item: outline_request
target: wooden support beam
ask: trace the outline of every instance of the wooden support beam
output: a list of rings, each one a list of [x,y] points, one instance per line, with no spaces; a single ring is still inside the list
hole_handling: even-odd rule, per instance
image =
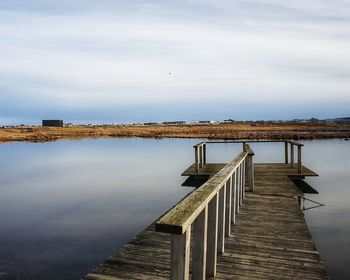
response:
[[[248,155],[246,159],[246,170],[247,182],[249,191],[254,191],[254,170],[253,157],[252,155]]]
[[[245,168],[246,166],[245,161],[247,160],[244,160],[242,164],[242,198],[244,201],[245,197],[245,185],[246,179]]]
[[[203,163],[206,164],[207,163],[206,148],[206,144],[203,144]]]
[[[243,176],[242,177],[243,173],[242,170],[243,172],[242,164],[240,164],[239,167],[239,186],[240,190],[239,201],[239,205],[242,206],[243,202]]]
[[[288,142],[283,143],[285,144],[285,164],[288,164]]]
[[[203,145],[200,145],[199,148],[199,165],[201,169],[203,166]]]
[[[291,167],[294,167],[294,144],[291,143],[290,145],[291,147],[290,151],[291,159]]]
[[[209,202],[208,207],[208,219],[207,242],[207,254],[206,275],[210,277],[216,277],[217,253],[218,230],[218,210],[219,196],[215,195],[213,199]]]
[[[247,156],[244,161],[245,162],[244,167],[244,180],[245,178],[248,186],[248,190],[250,191],[254,191],[254,173],[253,156],[255,155],[248,144],[244,144],[244,151],[247,152]],[[288,152],[287,155],[288,157]]]
[[[239,172],[239,168],[237,168],[235,173],[236,175],[236,193],[237,191],[236,196],[236,214],[239,214],[240,212],[240,198],[239,200],[240,194],[240,186],[239,182],[240,182],[239,174],[240,176]]]
[[[230,235],[231,237],[231,215],[232,197],[232,192],[231,179],[228,179],[224,187],[226,187],[226,201],[225,220],[225,236],[229,237]]]
[[[195,169],[198,174],[199,171],[199,163],[198,150],[198,146],[196,146],[194,147],[195,151]]]
[[[193,237],[192,260],[192,278],[197,280],[205,280],[206,274],[206,269],[207,247],[207,237],[208,207],[205,207],[199,215],[193,224]]]
[[[301,174],[302,172],[302,146],[298,146],[298,174]]]
[[[236,222],[236,207],[237,187],[237,182],[236,175],[237,177],[237,173],[235,170],[234,174],[232,174],[231,178],[232,190],[231,188],[232,196],[231,213],[231,220],[234,225]]]
[[[190,225],[186,232],[180,235],[174,234],[171,235],[171,258],[170,269],[171,267],[170,278],[172,280],[189,280],[189,274],[190,252],[190,245],[191,227]]]
[[[226,189],[224,185],[220,190],[219,193],[219,204],[218,223],[218,243],[217,248],[218,252],[222,254],[224,253],[224,249],[225,231],[225,214],[226,206],[225,208],[226,200]]]

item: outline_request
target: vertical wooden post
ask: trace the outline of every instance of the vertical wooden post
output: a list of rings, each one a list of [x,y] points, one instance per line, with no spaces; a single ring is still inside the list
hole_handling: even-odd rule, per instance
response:
[[[172,280],[189,280],[189,274],[190,252],[190,245],[191,227],[190,225],[186,232],[181,235],[172,234],[171,243],[171,258],[170,269],[171,267],[170,278]]]
[[[223,254],[224,252],[225,229],[225,214],[226,206],[225,208],[226,198],[226,189],[225,185],[223,186],[222,186],[219,192],[219,204],[218,223],[218,242],[217,249],[219,253]]]
[[[203,163],[206,164],[206,159],[207,161],[206,156],[206,143],[204,143],[203,146]]]
[[[237,192],[236,195],[236,213],[239,214],[240,210],[240,201],[239,196],[240,198],[240,177],[239,179],[240,175],[239,168],[238,166],[235,172],[236,172],[236,188]]]
[[[208,209],[209,208],[205,207],[195,220],[193,224],[193,236],[192,271],[192,278],[198,280],[205,280],[206,274],[206,268],[207,246],[207,225]]]
[[[303,146],[298,145],[298,174],[301,174],[302,172],[302,149],[301,151],[302,147]]]
[[[246,175],[245,170],[246,164],[246,160],[244,160],[242,164],[242,199],[245,199],[245,189]]]
[[[226,189],[226,201],[225,220],[225,236],[229,236],[228,237],[231,235],[231,215],[232,197],[231,199],[232,193],[231,178],[229,178],[226,183],[225,185]]]
[[[249,190],[253,192],[254,190],[254,170],[253,159],[253,155],[249,154],[248,153],[246,160],[246,170],[247,182]]]
[[[239,171],[240,175],[239,173],[240,179],[239,185],[240,189],[239,204],[241,207],[243,203],[242,197],[243,199],[243,175],[242,177],[243,173],[243,170],[242,165],[243,167],[242,162],[239,166]]]
[[[200,168],[204,167],[203,166],[203,145],[200,145],[199,148],[199,158]]]
[[[291,144],[291,152],[290,150],[291,158],[291,167],[294,167],[294,144],[291,143],[290,146]]]
[[[207,256],[206,275],[210,277],[216,277],[217,252],[218,230],[218,208],[219,196],[218,194],[214,196],[214,198],[209,202],[208,207],[208,219],[207,242]]]
[[[199,165],[198,150],[198,146],[193,147],[195,148],[195,169],[198,174],[199,171]]]
[[[288,144],[289,143],[285,142],[285,164],[288,164]]]
[[[231,216],[232,223],[236,224],[236,204],[237,190],[236,185],[237,187],[237,181],[236,177],[237,172],[235,170],[234,174],[232,174],[231,179],[231,183],[232,187],[231,189],[232,195]]]

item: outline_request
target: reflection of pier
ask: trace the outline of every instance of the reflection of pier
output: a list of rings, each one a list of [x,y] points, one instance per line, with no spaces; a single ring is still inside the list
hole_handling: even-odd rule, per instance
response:
[[[87,275],[85,279],[99,279],[103,280],[122,279],[203,279],[327,279],[327,273],[313,242],[300,208],[300,201],[306,189],[311,188],[302,179],[306,176],[317,176],[317,174],[302,165],[301,154],[302,144],[290,141],[284,142],[285,163],[271,163],[253,164],[254,153],[249,145],[247,140],[243,144],[243,151],[227,164],[212,164],[207,162],[206,150],[209,145],[228,142],[205,142],[195,145],[195,162],[182,174],[189,177],[186,183],[199,187],[172,208],[155,223],[148,227],[103,264]],[[297,162],[293,159],[297,150]]]

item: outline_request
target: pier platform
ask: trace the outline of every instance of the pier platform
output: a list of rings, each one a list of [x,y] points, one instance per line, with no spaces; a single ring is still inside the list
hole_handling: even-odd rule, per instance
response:
[[[174,234],[163,232],[156,231],[155,223],[149,226],[83,279],[88,280],[106,280],[123,279],[138,280],[147,279],[151,280],[170,279],[237,279],[241,280],[276,279],[305,279],[309,280],[324,279],[329,279],[327,272],[311,236],[300,207],[300,197],[304,194],[293,182],[293,175],[300,175],[288,164],[266,163],[253,164],[254,190],[247,186],[249,180],[244,175],[241,186],[243,193],[234,196],[236,188],[231,188],[231,194],[236,204],[226,204],[226,214],[220,220],[220,206],[217,207],[216,231],[220,234],[215,236],[215,264],[210,265],[214,270],[208,270],[212,256],[204,257],[202,271],[198,273],[198,259],[202,255],[197,252],[198,246],[198,224],[194,223],[186,242],[185,258],[184,262],[175,257],[171,250],[178,250],[173,239]],[[219,182],[220,176],[225,177],[232,166],[239,166],[238,160],[225,166],[209,164],[200,171],[213,178],[200,188],[209,188]],[[205,227],[204,247],[208,255],[211,251],[210,230],[210,212],[208,212],[208,228]],[[192,198],[190,196],[170,210],[157,223],[163,226],[173,211],[180,211],[187,200]],[[303,166],[302,176],[317,176],[316,173]],[[184,218],[182,217],[173,224],[182,224],[183,232],[185,232]],[[228,189],[235,184],[240,185],[236,179],[225,185]],[[176,274],[176,270],[183,265],[184,274]],[[182,174],[190,177],[192,166]],[[237,178],[238,169],[233,169],[235,177],[230,173],[231,178]],[[241,174],[248,175],[248,170],[242,169]],[[174,257],[177,261],[176,266],[172,268]],[[226,192],[226,202],[230,192]],[[232,211],[234,216],[228,215]]]

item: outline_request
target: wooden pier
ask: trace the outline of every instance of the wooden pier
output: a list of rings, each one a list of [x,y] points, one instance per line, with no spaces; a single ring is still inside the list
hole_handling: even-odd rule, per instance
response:
[[[247,142],[243,143],[243,152],[226,165],[211,165],[206,158],[206,147],[210,142],[195,145],[195,163],[186,170],[183,175],[201,178],[206,178],[206,182],[172,208],[153,224],[149,226],[111,257],[84,278],[88,280],[137,279],[238,279],[242,280],[255,279],[329,279],[325,267],[313,242],[300,207],[300,202],[304,192],[293,183],[295,179],[300,180],[306,176],[318,176],[314,172],[301,165],[301,144],[294,142],[285,142],[285,163],[273,163],[253,164],[253,152]],[[298,151],[298,161],[294,164],[294,145]]]

